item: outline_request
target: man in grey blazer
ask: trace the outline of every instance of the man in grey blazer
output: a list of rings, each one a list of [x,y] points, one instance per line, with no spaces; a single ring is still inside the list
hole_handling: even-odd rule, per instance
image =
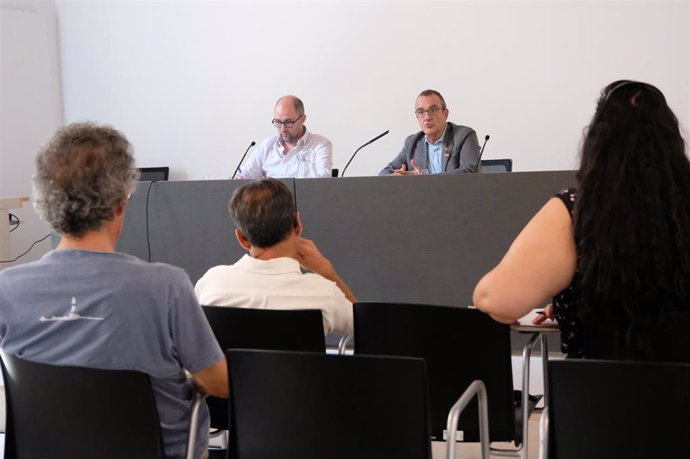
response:
[[[415,114],[420,125],[421,131],[406,138],[402,151],[378,175],[424,175],[428,174],[477,172],[480,149],[478,139],[475,131],[468,127],[455,124],[447,121],[449,111],[446,106],[445,100],[438,91],[428,89],[421,92],[417,98],[415,106]]]

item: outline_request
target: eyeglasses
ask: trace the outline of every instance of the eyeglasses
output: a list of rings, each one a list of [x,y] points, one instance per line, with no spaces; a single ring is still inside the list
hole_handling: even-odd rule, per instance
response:
[[[272,119],[271,123],[272,123],[274,127],[279,128],[280,128],[284,125],[287,129],[293,127],[296,122],[300,120],[300,119],[303,115],[298,116],[295,120],[286,120],[282,121],[277,119]]]
[[[444,109],[437,106],[432,106],[427,109],[426,110],[421,108],[415,110],[415,114],[417,118],[421,118],[426,114],[424,113],[428,113],[432,116],[436,115],[441,111]]]

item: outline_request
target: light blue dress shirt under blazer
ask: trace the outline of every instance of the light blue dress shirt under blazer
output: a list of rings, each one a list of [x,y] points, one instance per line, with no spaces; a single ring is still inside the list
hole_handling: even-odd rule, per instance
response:
[[[431,143],[427,136],[425,136],[425,141],[427,146],[428,162],[429,171],[424,171],[430,174],[438,174],[443,172],[443,160],[444,144],[443,140],[445,136],[448,128],[446,124],[446,128],[436,143]]]

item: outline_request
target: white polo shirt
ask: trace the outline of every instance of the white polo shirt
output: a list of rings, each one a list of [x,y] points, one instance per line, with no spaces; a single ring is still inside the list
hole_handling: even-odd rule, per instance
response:
[[[304,135],[297,141],[297,145],[286,154],[284,152],[284,147],[278,134],[266,139],[259,144],[253,153],[238,171],[237,178],[246,179],[259,179],[264,177],[283,178],[289,177],[298,178],[332,177],[332,145],[330,141],[321,135],[310,133],[306,128]]]
[[[320,309],[322,313],[325,334],[333,332],[342,335],[351,334],[353,330],[352,305],[335,283],[317,274],[311,273],[302,274],[298,261],[292,258],[284,257],[261,261],[246,254],[233,265],[221,265],[210,268],[196,283],[195,291],[200,304],[205,305],[240,307],[263,309]]]

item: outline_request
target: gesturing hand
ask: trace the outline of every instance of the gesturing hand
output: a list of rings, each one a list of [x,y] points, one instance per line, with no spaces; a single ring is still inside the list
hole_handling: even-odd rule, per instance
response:
[[[392,175],[398,175],[396,176],[405,175],[424,175],[424,170],[418,165],[414,159],[410,161],[413,169],[408,171],[405,163],[399,169],[395,169]]]

